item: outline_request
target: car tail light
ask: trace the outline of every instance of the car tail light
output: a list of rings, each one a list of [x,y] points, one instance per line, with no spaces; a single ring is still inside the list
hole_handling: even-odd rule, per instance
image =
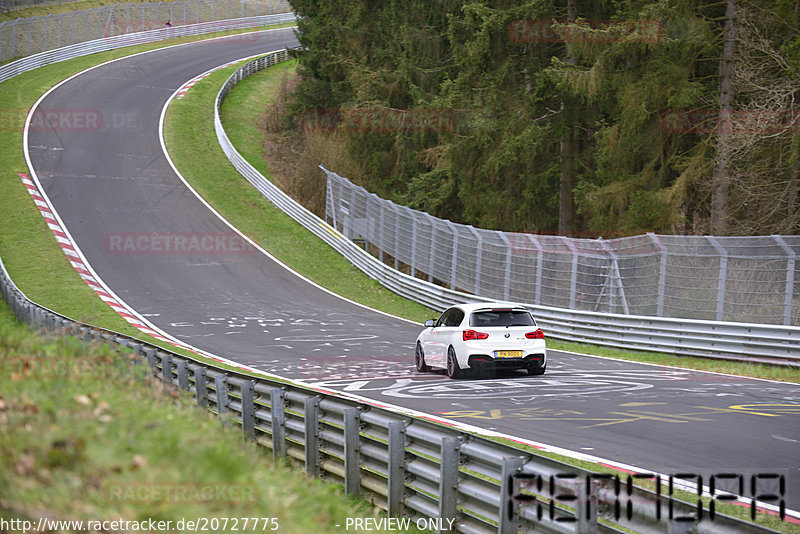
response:
[[[525,334],[525,337],[529,339],[544,339],[545,337],[543,332],[540,328],[535,331],[531,332]]]
[[[486,339],[490,336],[488,334],[469,329],[463,331],[463,341],[474,340]]]

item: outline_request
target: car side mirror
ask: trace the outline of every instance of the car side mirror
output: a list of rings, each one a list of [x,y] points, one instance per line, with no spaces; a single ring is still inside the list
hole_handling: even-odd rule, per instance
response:
[[[424,326],[427,327],[433,327],[435,323],[433,319],[428,319],[430,320],[425,321]]]

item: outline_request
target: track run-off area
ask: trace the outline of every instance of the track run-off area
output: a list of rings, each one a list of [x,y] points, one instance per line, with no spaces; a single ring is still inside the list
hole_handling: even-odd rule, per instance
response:
[[[439,373],[417,374],[413,365],[414,340],[423,327],[350,302],[312,284],[262,252],[236,241],[241,237],[188,187],[166,156],[159,135],[162,108],[177,90],[199,74],[232,61],[298,44],[291,28],[169,47],[125,58],[82,72],[51,91],[37,105],[43,110],[79,110],[99,120],[85,127],[30,127],[27,143],[31,175],[94,275],[134,312],[164,334],[196,348],[258,370],[294,379],[300,382],[422,412],[489,431],[659,473],[706,482],[717,474],[756,475],[784,475],[786,507],[800,511],[800,385],[644,364],[549,350],[547,374],[533,378],[521,372],[477,379],[451,380]],[[127,252],[122,244],[156,235],[215,243],[207,252],[166,250],[150,245]],[[774,490],[764,477],[764,495]]]

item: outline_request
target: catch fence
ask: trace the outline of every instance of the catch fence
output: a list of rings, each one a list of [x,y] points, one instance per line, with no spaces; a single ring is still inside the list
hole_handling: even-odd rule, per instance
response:
[[[584,239],[484,230],[446,220],[384,200],[323,167],[327,177],[326,220],[349,238],[361,242],[366,250],[410,274],[448,288],[488,298],[517,301],[542,306],[599,313],[794,326],[800,325],[800,236],[765,236],[737,237],[688,236],[648,234],[616,239]]]
[[[169,30],[180,26],[236,18],[247,18],[279,13],[287,13],[292,10],[287,0],[183,0],[185,1],[162,2],[125,3],[48,15],[16,19],[0,22],[0,61],[5,61],[83,42],[126,34],[159,29]]]

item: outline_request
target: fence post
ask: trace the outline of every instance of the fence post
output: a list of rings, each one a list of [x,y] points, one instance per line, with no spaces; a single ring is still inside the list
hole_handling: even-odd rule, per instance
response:
[[[782,237],[778,235],[773,235],[772,238],[776,240],[783,250],[787,255],[787,267],[785,291],[784,310],[784,325],[788,326],[792,326],[792,305],[794,282],[796,263],[796,253],[788,245]]]
[[[578,257],[578,252],[571,239],[561,235],[562,240],[570,250],[572,254],[571,276],[570,287],[570,303],[569,305],[570,309],[576,309],[577,297],[577,279]]]
[[[664,304],[666,289],[667,254],[668,250],[660,238],[651,232],[647,234],[651,239],[655,245],[659,248],[660,254],[659,279],[658,283],[657,306],[656,315],[660,317],[664,317]]]
[[[379,258],[382,264],[384,262],[385,233],[385,203],[380,201],[379,230],[378,236],[379,242]]]
[[[419,225],[416,223],[413,211],[407,208],[407,212],[411,218],[412,224],[411,249],[411,276],[414,277],[416,276],[416,272],[417,242],[417,230]]]
[[[708,240],[714,248],[719,254],[719,275],[717,291],[716,321],[722,321],[724,314],[725,297],[728,256],[727,250],[722,247],[716,237],[712,236],[706,236]]]
[[[403,506],[403,501],[405,486],[405,423],[401,421],[389,422],[388,429],[389,442],[388,461],[388,512],[389,516],[397,517],[401,515]]]
[[[400,216],[399,211],[396,205],[392,203],[390,205],[392,210],[394,214],[394,241],[393,248],[394,264],[394,268],[396,271],[399,267],[399,250],[400,246],[399,241]]]
[[[458,250],[458,240],[459,236],[455,226],[451,221],[445,219],[444,223],[445,222],[449,228],[452,234],[452,241],[451,274],[451,285],[450,289],[455,290],[456,288],[456,270]]]
[[[470,225],[469,228],[476,240],[476,249],[475,272],[475,284],[473,293],[476,295],[480,295],[480,287],[482,263],[482,245],[483,241],[480,232]]]
[[[433,282],[434,278],[435,262],[436,247],[437,225],[437,220],[430,215],[425,213],[431,226],[430,258],[428,273],[429,273],[428,280],[429,282]]]
[[[511,276],[512,254],[513,248],[511,245],[510,241],[503,231],[496,231],[497,234],[505,244],[506,248],[506,260],[504,280],[504,288],[503,290],[504,300],[509,300],[510,292],[510,280]]]
[[[359,452],[360,434],[360,411],[356,408],[345,408],[343,412],[344,422],[344,438],[345,490],[347,495],[358,495],[360,492],[360,456]]]

